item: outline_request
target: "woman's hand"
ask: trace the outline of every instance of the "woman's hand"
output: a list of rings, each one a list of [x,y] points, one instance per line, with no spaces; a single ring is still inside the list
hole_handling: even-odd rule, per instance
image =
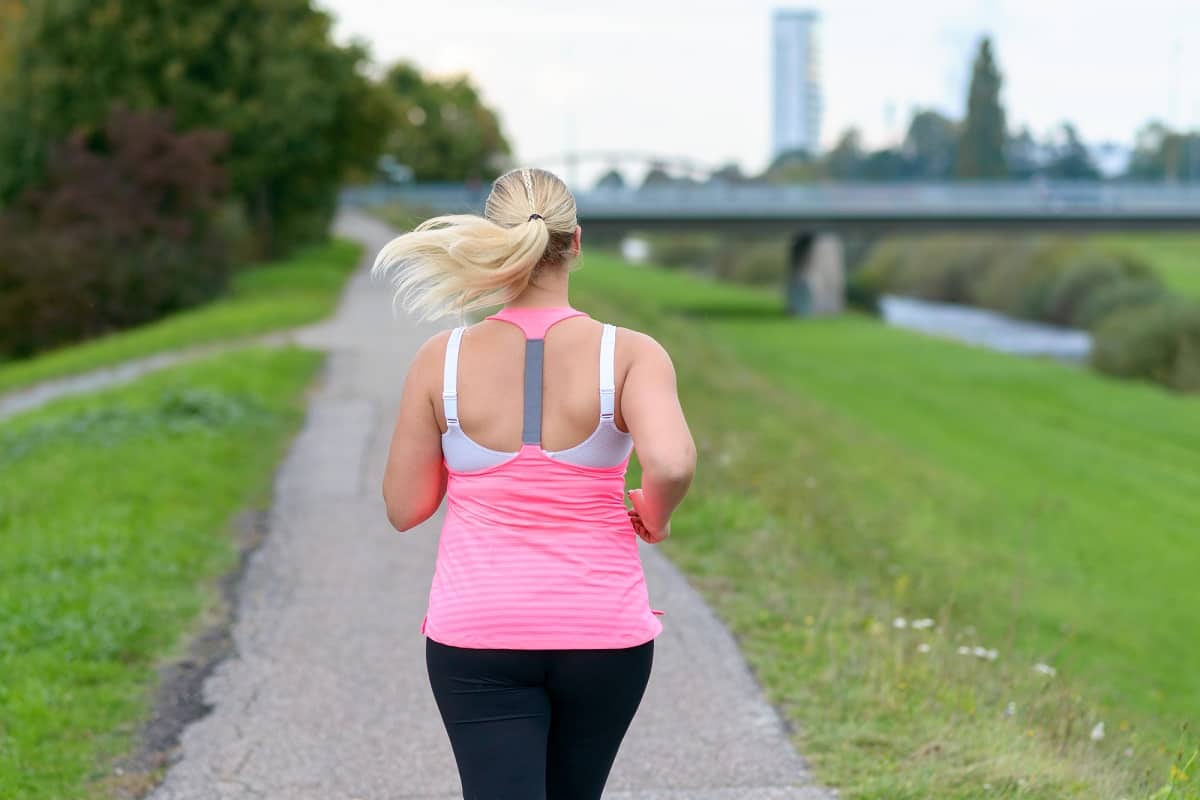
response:
[[[643,502],[642,489],[635,489],[627,492],[634,507],[628,510],[631,523],[638,536],[648,543],[653,544],[659,543],[670,535],[670,521],[659,531],[651,531],[643,521],[640,507]]]

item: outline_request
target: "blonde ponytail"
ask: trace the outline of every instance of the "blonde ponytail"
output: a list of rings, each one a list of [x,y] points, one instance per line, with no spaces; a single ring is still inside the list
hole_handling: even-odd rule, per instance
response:
[[[483,217],[472,215],[451,215],[434,217],[388,243],[378,254],[371,275],[390,278],[396,289],[395,299],[413,316],[429,319],[505,304],[521,294],[541,269],[567,265],[577,222],[575,202],[566,186],[552,173],[534,168],[510,171],[496,180],[487,200]]]

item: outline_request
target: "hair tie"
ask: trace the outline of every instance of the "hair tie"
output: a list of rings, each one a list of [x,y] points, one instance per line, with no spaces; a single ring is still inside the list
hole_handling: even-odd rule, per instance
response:
[[[534,213],[529,216],[529,217],[527,221],[531,221],[535,219],[544,219],[541,214]]]

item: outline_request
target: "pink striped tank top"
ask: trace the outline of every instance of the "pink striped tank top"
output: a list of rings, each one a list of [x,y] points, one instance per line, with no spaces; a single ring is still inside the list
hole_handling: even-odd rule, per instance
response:
[[[470,440],[459,425],[457,410],[458,350],[464,328],[453,330],[446,352],[443,395],[448,429],[441,440],[448,475],[447,506],[422,633],[441,644],[467,648],[530,649],[599,649],[633,647],[656,637],[663,627],[650,605],[637,542],[624,502],[625,474],[630,455],[631,438],[613,422],[615,327],[604,326],[599,363],[601,411],[597,428],[585,442],[563,451],[541,449],[541,393],[544,334],[560,320],[587,314],[570,307],[505,309],[490,317],[517,325],[526,335],[522,447],[517,452],[494,451]]]

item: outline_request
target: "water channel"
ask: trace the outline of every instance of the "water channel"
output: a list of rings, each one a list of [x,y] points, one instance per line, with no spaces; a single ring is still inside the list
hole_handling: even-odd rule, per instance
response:
[[[925,333],[949,338],[1007,353],[1025,356],[1044,356],[1075,363],[1087,360],[1092,346],[1091,336],[1086,332],[1015,319],[996,312],[965,306],[927,301],[913,298],[885,295],[881,300],[881,315],[888,324]]]

